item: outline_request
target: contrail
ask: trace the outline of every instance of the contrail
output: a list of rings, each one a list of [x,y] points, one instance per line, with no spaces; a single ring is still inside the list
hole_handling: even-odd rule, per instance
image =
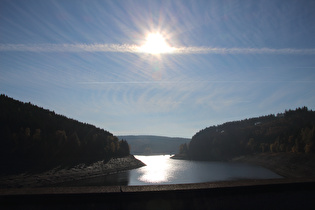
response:
[[[212,47],[184,47],[180,48],[176,48],[173,53],[186,54],[315,54],[315,49],[303,49],[285,48],[281,49],[265,48],[220,48]]]
[[[137,46],[133,45],[129,45],[107,44],[0,44],[0,51],[10,51],[31,52],[129,52],[133,53],[137,52],[138,48]]]
[[[141,47],[136,45],[122,44],[79,44],[0,44],[0,52],[13,52],[11,51],[22,52],[72,52],[76,53],[81,52],[101,52],[124,53],[146,53],[141,50]],[[209,47],[202,46],[198,47],[172,47],[170,52],[164,54],[285,54],[306,54],[311,55],[315,54],[315,49],[312,48],[308,49],[284,48],[280,49],[268,48],[227,48]]]

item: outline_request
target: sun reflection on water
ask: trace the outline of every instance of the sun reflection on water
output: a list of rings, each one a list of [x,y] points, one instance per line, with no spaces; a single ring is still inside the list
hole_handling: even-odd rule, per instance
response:
[[[145,163],[147,165],[144,167],[142,167],[140,172],[143,173],[138,177],[139,181],[150,183],[154,183],[169,182],[172,177],[172,175],[171,164],[169,164],[169,160],[170,156],[168,155],[164,155],[166,156],[147,156],[135,157]]]

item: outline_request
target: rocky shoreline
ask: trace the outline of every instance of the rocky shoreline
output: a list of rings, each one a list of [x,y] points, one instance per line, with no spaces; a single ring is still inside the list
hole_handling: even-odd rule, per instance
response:
[[[83,179],[96,177],[116,173],[122,171],[129,170],[141,167],[146,165],[132,155],[129,155],[129,156],[121,158],[112,158],[109,162],[105,163],[101,161],[96,162],[90,165],[80,164],[74,167],[68,169],[60,168],[56,168],[42,173],[34,174],[25,173],[21,174],[0,177],[0,188],[22,188],[27,187],[27,188],[51,186],[56,184],[70,181],[74,181]]]
[[[0,188],[24,188],[45,187],[71,181],[75,181],[102,176],[115,173],[122,171],[129,170],[141,167],[146,165],[132,155],[122,158],[112,158],[109,162],[105,163],[101,160],[90,165],[80,164],[74,167],[66,169],[64,168],[57,168],[41,173],[34,174],[28,173],[0,177]],[[229,161],[234,162],[241,162],[261,166],[271,170],[276,173],[285,178],[315,178],[315,154],[310,154],[278,153],[262,153],[258,154],[255,154],[237,157]],[[187,157],[177,155],[171,158],[178,159],[186,159]]]
[[[261,154],[256,154],[243,156],[235,158],[230,161],[235,162],[240,162],[247,163],[255,165],[259,165],[266,168],[271,170],[276,173],[285,178],[310,178],[315,177],[315,154],[306,154],[284,153],[259,153]]]

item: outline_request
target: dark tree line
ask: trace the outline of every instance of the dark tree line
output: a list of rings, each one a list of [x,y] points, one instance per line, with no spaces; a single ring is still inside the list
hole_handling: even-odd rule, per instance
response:
[[[25,103],[15,100],[4,95],[0,95],[0,102],[0,162],[3,167],[3,172],[19,171],[43,168],[50,168],[59,165],[67,166],[82,163],[91,163],[100,160],[106,161],[113,157],[122,157],[130,154],[129,145],[125,140],[120,140],[109,132],[89,124],[79,122],[29,103]]]
[[[315,112],[306,108],[308,107],[304,107],[293,110],[286,110],[285,113],[280,113],[276,115],[271,115],[248,119],[240,121],[228,122],[221,125],[209,127],[198,132],[193,136],[191,142],[187,145],[181,145],[180,150],[182,154],[186,154],[190,159],[205,160],[223,160],[232,158],[237,156],[249,154],[269,152],[274,153],[282,152],[293,153],[315,153]]]

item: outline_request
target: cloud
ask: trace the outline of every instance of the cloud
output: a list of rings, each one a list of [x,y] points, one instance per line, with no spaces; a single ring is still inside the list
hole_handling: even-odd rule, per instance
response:
[[[265,48],[221,48],[201,47],[184,47],[180,48],[176,48],[173,53],[186,54],[315,54],[315,49],[303,49],[285,48],[281,49]]]
[[[19,51],[24,52],[22,51],[29,52],[137,52],[138,48],[137,46],[133,45],[128,45],[122,44],[124,45],[112,44],[0,44],[0,51]]]
[[[122,44],[0,44],[0,51],[4,52],[7,51],[30,52],[72,52],[76,53],[81,52],[102,52],[125,53],[144,53],[141,49],[141,47],[136,45]],[[312,48],[308,49],[282,48],[283,49],[265,48],[226,48],[210,47],[200,46],[198,47],[172,47],[172,51],[171,54],[315,54],[315,49]]]

